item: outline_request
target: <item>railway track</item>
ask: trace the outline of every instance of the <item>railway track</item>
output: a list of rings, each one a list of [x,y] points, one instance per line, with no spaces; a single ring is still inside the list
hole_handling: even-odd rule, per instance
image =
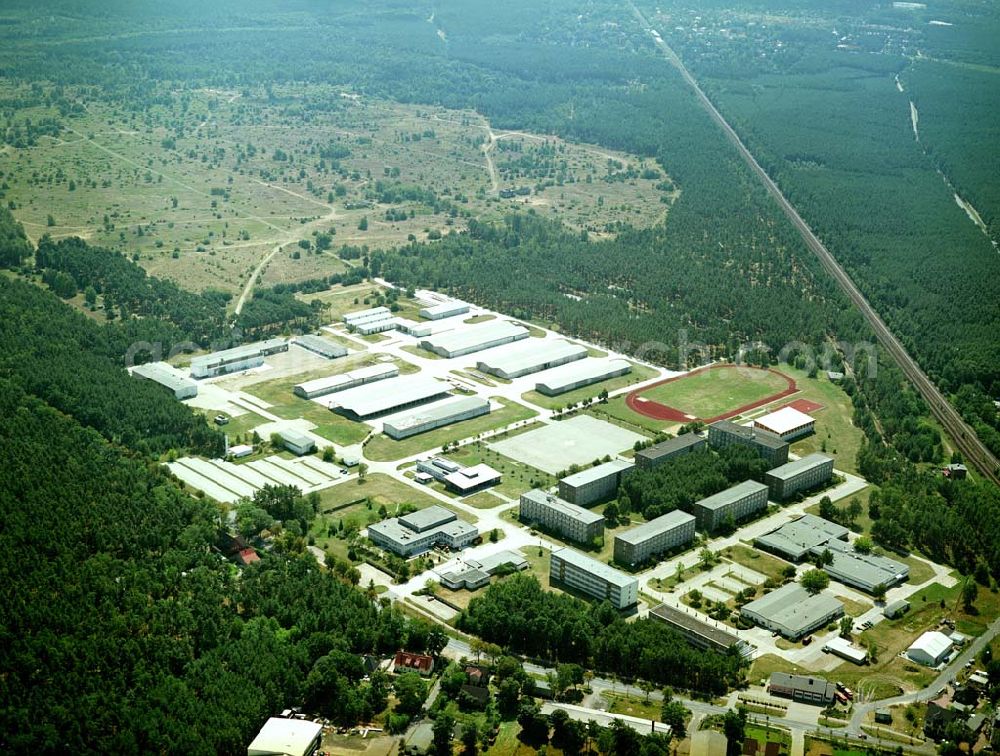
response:
[[[906,350],[833,256],[805,222],[704,92],[676,54],[650,25],[639,9],[630,1],[631,9],[643,28],[647,30],[658,48],[692,89],[710,116],[720,127],[746,163],[762,182],[769,193],[798,231],[804,242],[859,310],[872,328],[879,342],[897,363],[928,404],[932,414],[951,437],[967,461],[984,477],[1000,486],[1000,462],[987,448]]]

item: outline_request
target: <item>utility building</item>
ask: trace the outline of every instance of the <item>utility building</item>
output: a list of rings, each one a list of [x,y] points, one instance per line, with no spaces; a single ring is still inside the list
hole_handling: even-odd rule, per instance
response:
[[[386,435],[396,440],[402,439],[444,426],[481,416],[490,413],[490,404],[489,400],[476,396],[462,397],[450,399],[427,407],[422,407],[383,423],[383,430]]]
[[[792,582],[786,584],[743,606],[740,611],[742,616],[758,625],[792,640],[796,640],[844,615],[844,607],[833,595],[825,592],[814,595],[809,594],[800,584]]]
[[[767,509],[768,487],[755,481],[749,480],[699,501],[692,506],[699,530],[712,533],[728,522],[735,524]]]
[[[191,362],[191,376],[200,379],[241,371],[260,366],[264,363],[264,357],[288,350],[288,343],[285,339],[276,338],[235,347],[193,358]]]
[[[310,334],[300,336],[296,337],[294,344],[328,359],[336,359],[347,355],[348,351],[346,348],[323,337]]]
[[[528,339],[500,353],[478,361],[477,367],[479,371],[510,380],[586,358],[588,353],[585,347],[563,340]]]
[[[776,672],[771,675],[769,686],[769,691],[772,695],[785,697],[796,701],[825,707],[833,703],[837,687],[824,679],[808,676],[796,675],[780,672]]]
[[[799,492],[811,489],[828,482],[832,478],[834,461],[831,457],[818,453],[814,453],[788,463],[767,472],[765,478],[773,498],[778,501],[790,498]]]
[[[519,512],[521,520],[528,523],[535,523],[566,538],[583,543],[591,543],[595,538],[603,537],[605,520],[603,516],[568,502],[539,489],[533,489],[521,495]]]
[[[153,382],[167,390],[178,400],[190,399],[198,395],[198,385],[165,362],[153,362],[132,367],[131,376]]]
[[[292,429],[285,429],[278,432],[286,449],[296,455],[301,456],[312,453],[316,449],[316,445],[313,439],[307,435],[299,431]]]
[[[556,584],[564,585],[601,601],[608,600],[616,609],[623,609],[636,605],[638,596],[638,580],[607,565],[569,548],[561,548],[552,551],[550,559],[550,581]]]
[[[361,322],[351,326],[353,331],[362,336],[367,336],[396,329],[397,323],[396,318],[388,318]]]
[[[843,541],[833,539],[825,544],[814,547],[811,551],[811,555],[818,556],[828,549],[832,556],[832,561],[822,567],[832,579],[870,593],[875,593],[880,589],[887,589],[906,580],[909,575],[909,568],[906,564],[878,554],[856,552],[851,545]]]
[[[621,459],[615,459],[568,476],[559,481],[559,495],[570,502],[579,506],[587,507],[613,497],[617,492],[622,480],[634,469],[634,463]]]
[[[692,542],[696,534],[696,522],[695,517],[679,510],[675,510],[615,536],[614,543],[614,558],[619,564],[633,566]]]
[[[768,463],[769,467],[776,467],[787,462],[789,446],[787,442],[772,434],[749,427],[740,425],[727,420],[720,420],[708,426],[708,443],[714,449],[719,450],[735,445],[747,446],[756,450],[761,457]]]
[[[446,358],[454,358],[521,340],[529,337],[529,331],[525,328],[507,321],[492,321],[480,325],[430,336],[420,341],[420,347]]]
[[[344,373],[308,381],[294,386],[293,391],[300,398],[312,399],[385,379],[399,377],[399,368],[393,364],[380,364],[360,368]]]
[[[685,454],[705,449],[707,443],[705,439],[695,433],[685,433],[678,436],[656,444],[641,450],[635,454],[635,463],[638,468],[644,470],[650,470],[658,467],[669,460]]]
[[[580,388],[630,373],[632,369],[630,363],[622,359],[596,359],[589,358],[546,371],[536,383],[535,388],[539,393],[548,396],[556,396]]]

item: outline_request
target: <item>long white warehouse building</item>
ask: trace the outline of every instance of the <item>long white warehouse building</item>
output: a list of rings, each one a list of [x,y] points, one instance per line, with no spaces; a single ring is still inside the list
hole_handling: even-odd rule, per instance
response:
[[[437,334],[422,340],[419,344],[422,348],[447,358],[457,357],[520,340],[528,337],[529,333],[527,329],[507,321],[493,321],[465,329]]]
[[[193,358],[191,362],[191,376],[195,378],[204,378],[241,371],[262,365],[265,357],[280,352],[288,352],[288,342],[280,337],[244,345]]]
[[[449,384],[432,379],[417,377],[399,377],[380,382],[377,387],[361,386],[340,392],[335,399],[335,410],[353,419],[364,419],[402,410],[447,395],[449,388]]]
[[[345,390],[385,379],[397,377],[399,373],[398,367],[392,364],[382,364],[364,367],[351,371],[336,375],[310,380],[294,386],[293,391],[299,397],[310,399]]]
[[[548,396],[554,396],[608,379],[628,374],[632,369],[630,364],[624,359],[589,359],[562,366],[549,371],[545,375],[540,376],[535,388],[538,392]]]
[[[383,432],[391,438],[398,440],[454,423],[490,413],[490,404],[488,400],[480,397],[459,397],[426,407],[420,407],[402,416],[383,422]]]
[[[512,379],[586,358],[588,353],[585,347],[562,340],[549,340],[529,339],[523,343],[504,350],[499,354],[481,360],[476,364],[479,371],[492,374],[505,379]]]
[[[132,376],[148,380],[158,384],[172,393],[176,399],[181,400],[195,397],[199,391],[196,383],[181,374],[165,362],[155,362],[135,366],[132,370]]]

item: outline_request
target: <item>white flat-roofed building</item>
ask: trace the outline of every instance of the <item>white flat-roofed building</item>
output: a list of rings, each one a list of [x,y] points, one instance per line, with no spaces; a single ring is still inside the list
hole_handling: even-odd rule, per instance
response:
[[[322,741],[323,727],[320,723],[303,720],[272,717],[268,719],[255,738],[247,748],[247,756],[311,756],[319,747]]]
[[[675,510],[615,536],[614,543],[614,558],[619,564],[633,566],[694,541],[696,533],[696,517],[679,510]]]
[[[766,509],[768,497],[768,486],[754,481],[748,480],[699,501],[692,506],[700,530],[711,533],[731,521],[734,525]]]
[[[274,338],[219,351],[193,358],[191,362],[191,376],[195,378],[206,378],[240,371],[261,366],[264,362],[264,357],[288,350],[288,342],[280,338]]]
[[[198,390],[198,385],[165,362],[156,362],[134,366],[131,372],[132,376],[150,381],[155,383],[172,393],[175,399],[182,400],[197,396]]]
[[[813,433],[815,429],[815,420],[809,415],[790,406],[786,406],[776,411],[753,420],[754,427],[777,436],[785,441],[791,441]]]
[[[299,431],[292,429],[283,429],[278,432],[286,449],[296,455],[301,456],[312,453],[316,448],[315,441],[307,435]]]
[[[430,320],[437,320],[468,313],[470,310],[470,305],[464,302],[457,300],[450,300],[438,304],[426,306],[419,311],[419,315],[424,318]]]
[[[422,407],[383,423],[383,432],[391,438],[398,440],[402,439],[448,425],[490,413],[490,401],[478,396],[461,396],[426,407]]]
[[[389,309],[385,307],[376,307],[363,310],[349,312],[343,315],[342,319],[344,323],[351,325],[376,319],[384,319],[392,317]]]
[[[783,465],[767,472],[765,478],[773,498],[777,500],[787,499],[799,492],[813,488],[829,481],[832,477],[834,460],[830,457],[819,453],[814,453]]]
[[[249,456],[253,453],[254,449],[252,445],[244,444],[240,445],[235,445],[228,448],[227,455],[237,459]]]
[[[586,347],[563,340],[551,340],[529,339],[476,363],[479,371],[497,376],[509,380],[586,358],[588,354]]]
[[[346,356],[348,352],[346,348],[326,338],[311,334],[307,334],[296,337],[294,343],[299,346],[312,352],[328,359],[333,359]]]
[[[454,358],[527,338],[530,332],[525,328],[508,321],[499,320],[485,323],[458,330],[436,334],[424,339],[420,343],[420,347],[446,358]]]
[[[449,474],[444,477],[445,485],[451,490],[462,495],[466,495],[473,492],[499,483],[502,478],[502,473],[483,463],[479,464],[465,467],[460,470]]]
[[[471,544],[479,535],[479,530],[469,523],[459,520],[453,512],[437,505],[433,505],[422,510],[397,518],[390,518],[368,526],[367,533],[370,540],[378,546],[404,557],[408,557],[428,550],[437,544],[455,550],[463,548]]]
[[[790,582],[743,606],[740,611],[742,616],[758,625],[792,640],[796,640],[844,615],[844,606],[832,594],[825,592],[812,595],[798,583]]]
[[[616,609],[624,609],[636,605],[638,596],[638,580],[604,563],[568,548],[552,550],[550,558],[550,581],[567,586],[601,601],[608,600]]]
[[[502,550],[491,555],[475,559],[469,559],[465,560],[467,564],[482,570],[488,574],[492,575],[500,568],[506,565],[515,570],[520,571],[526,570],[530,566],[528,561],[522,554],[508,550]]]
[[[867,650],[856,646],[843,637],[838,636],[828,641],[824,646],[822,650],[828,653],[832,653],[856,664],[861,665],[866,662],[868,654]]]
[[[386,319],[381,319],[366,321],[352,325],[351,328],[354,332],[362,336],[366,336],[384,332],[396,329],[397,323],[395,318],[390,318]]]
[[[946,635],[937,631],[929,631],[922,634],[907,650],[906,654],[908,658],[920,664],[931,667],[936,667],[946,660],[953,647],[951,639]]]
[[[547,396],[556,396],[560,394],[630,373],[633,367],[624,359],[600,359],[588,358],[549,370],[539,377],[534,388],[540,393]]]
[[[364,385],[377,381],[396,377],[400,374],[398,367],[392,364],[380,364],[364,367],[344,373],[308,381],[294,386],[293,391],[297,396],[308,399],[319,397]]]
[[[398,316],[395,320],[395,326],[396,330],[414,337],[422,338],[429,336],[433,333],[433,326],[426,323],[422,323]]]
[[[334,400],[336,411],[353,419],[363,419],[406,409],[447,395],[449,387],[446,383],[427,378],[403,376],[379,382],[378,386],[360,386],[339,392]]]
[[[634,462],[621,459],[615,459],[568,476],[559,481],[559,493],[562,498],[576,505],[586,507],[612,497],[616,494],[621,482],[634,468]]]
[[[604,516],[563,500],[540,489],[533,489],[521,495],[519,512],[521,520],[530,523],[536,523],[566,538],[588,544],[604,534]]]

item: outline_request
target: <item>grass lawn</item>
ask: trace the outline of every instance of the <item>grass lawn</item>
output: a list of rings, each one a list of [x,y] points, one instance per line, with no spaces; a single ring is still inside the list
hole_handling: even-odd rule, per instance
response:
[[[506,503],[504,500],[492,494],[488,490],[475,493],[463,499],[464,503],[478,509],[491,509]]]
[[[422,349],[420,347],[413,345],[405,345],[400,347],[402,350],[421,358],[434,360],[445,359],[436,353]]]
[[[498,398],[503,408],[484,415],[396,441],[382,434],[373,437],[363,450],[368,459],[376,461],[390,461],[413,455],[421,452],[439,448],[452,441],[474,436],[534,417],[537,413],[521,404]]]
[[[661,707],[660,702],[651,700],[647,703],[645,694],[640,692],[626,694],[623,685],[621,693],[606,693],[602,695],[609,704],[607,711],[614,713],[660,721]]]
[[[328,291],[322,292],[296,295],[302,300],[308,302],[318,300],[324,305],[327,317],[331,320],[339,321],[343,315],[349,312],[368,309],[376,306],[371,302],[366,303],[365,300],[371,297],[374,293],[383,291],[382,287],[368,282],[347,287],[337,286]]]
[[[857,617],[872,608],[872,604],[855,600],[841,596],[838,596],[838,598],[844,606],[846,615],[852,617]]]
[[[805,668],[790,662],[783,658],[773,654],[764,654],[754,659],[748,678],[751,684],[763,680],[768,680],[773,672],[784,672],[796,674],[806,674],[810,673]]]
[[[773,727],[766,728],[761,726],[748,724],[745,729],[745,737],[757,740],[762,746],[760,750],[764,751],[763,744],[768,742],[779,743],[782,747],[782,752],[787,753],[791,744],[791,736],[787,731]]]
[[[523,493],[533,488],[546,488],[555,485],[557,481],[555,477],[523,463],[518,462],[500,454],[484,443],[476,441],[449,452],[443,456],[467,466],[484,463],[499,471],[503,476],[500,484],[491,489],[515,500]],[[484,496],[489,495],[499,503],[499,498],[481,491]],[[467,500],[473,506],[479,505]]]
[[[592,406],[585,412],[599,419],[613,422],[618,421],[636,432],[649,434],[672,429],[681,425],[673,421],[667,421],[657,420],[635,412],[626,405],[624,394],[609,399],[607,403]]]
[[[493,320],[497,317],[492,314],[482,314],[480,315],[473,316],[463,320],[463,323],[468,324],[476,324]]]
[[[745,367],[708,369],[643,391],[642,396],[699,418],[710,418],[785,390],[787,383],[783,378],[768,371]]]
[[[652,378],[657,374],[652,369],[636,363],[631,363],[632,371],[628,374],[579,388],[553,397],[547,396],[536,391],[529,391],[522,394],[522,399],[538,406],[548,409],[557,409],[580,403],[587,398],[595,398],[604,390],[612,392],[633,384],[642,382]]]
[[[722,551],[721,555],[729,560],[765,576],[779,583],[784,579],[783,572],[790,564],[773,556],[739,544],[730,547]]]
[[[519,552],[529,561],[529,568],[528,572],[536,577],[544,590],[553,591],[558,591],[550,585],[550,554],[549,550],[542,547],[534,546],[522,547]]]

